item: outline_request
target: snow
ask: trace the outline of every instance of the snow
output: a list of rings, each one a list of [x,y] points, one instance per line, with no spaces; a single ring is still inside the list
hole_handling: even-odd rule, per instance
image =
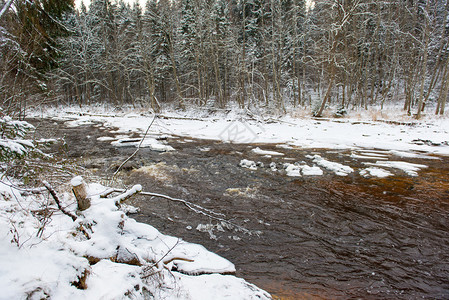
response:
[[[392,173],[386,170],[379,168],[375,167],[371,167],[369,168],[363,169],[359,171],[360,175],[361,175],[365,177],[374,177],[383,178],[394,175]]]
[[[97,140],[100,141],[114,141],[115,139],[114,137],[104,136],[102,137],[98,137]]]
[[[307,165],[302,165],[301,168],[302,174],[305,176],[318,176],[323,175],[323,171],[317,166],[313,166],[311,167]]]
[[[305,156],[311,159],[315,163],[320,166],[325,168],[333,172],[337,175],[342,176],[346,176],[354,171],[351,167],[340,164],[341,163],[333,162],[329,161],[316,154],[317,155],[311,156],[312,155]]]
[[[388,152],[380,153],[378,152],[380,151],[373,151],[365,150],[361,152],[352,152],[351,155],[352,158],[360,159],[365,160],[388,160],[389,154]]]
[[[128,146],[126,147],[132,146],[144,148],[150,148],[151,150],[161,152],[172,151],[176,150],[172,147],[164,144],[154,138],[146,137],[142,142],[142,140],[138,138],[134,139],[131,139],[127,138],[121,139],[111,142],[112,145],[119,147]]]
[[[367,164],[375,166],[385,167],[390,168],[395,168],[404,171],[407,175],[412,176],[418,176],[418,171],[422,169],[427,167],[426,165],[418,164],[411,163],[402,161],[378,161],[375,163],[365,163]]]
[[[76,176],[72,178],[70,182],[71,186],[76,187],[82,185],[83,181],[83,178],[80,176]]]
[[[257,170],[257,167],[256,162],[250,160],[244,159],[242,159],[239,164],[239,166],[244,167],[242,168],[247,168],[251,170]]]
[[[235,273],[236,269],[232,263],[199,245],[186,242],[178,238],[162,234],[152,226],[138,222],[126,216],[114,203],[120,196],[109,198],[100,198],[100,194],[108,188],[97,184],[88,184],[88,190],[92,203],[91,207],[79,214],[75,222],[56,208],[55,204],[48,203],[48,195],[22,196],[14,186],[17,182],[8,182],[6,177],[0,183],[0,260],[0,287],[3,299],[147,299],[149,295],[153,295],[153,299],[271,299],[268,293],[243,280],[231,275],[221,275]],[[42,225],[36,212],[46,209],[52,212],[50,223],[46,223],[41,235],[36,235]],[[61,198],[68,210],[76,210],[71,204],[76,202],[71,193],[65,192]],[[137,185],[130,189],[129,193],[140,191],[142,186]],[[70,182],[77,184],[84,181],[81,177],[76,177]],[[85,280],[84,289],[78,288],[76,282],[80,287],[83,276]],[[67,183],[66,190],[71,189]]]
[[[428,155],[420,154],[422,153],[408,152],[395,150],[391,150],[390,153],[397,156],[405,158],[413,158],[432,159],[440,159],[437,157]]]
[[[178,277],[186,290],[188,290],[192,298],[196,300],[223,299],[233,300],[236,299],[241,299],[256,300],[269,298],[269,294],[259,289],[255,286],[247,282],[242,279],[230,276],[222,276],[220,277],[215,274],[198,276],[200,277],[194,279],[179,273]],[[238,287],[233,292],[230,287]],[[209,286],[209,289],[204,289],[204,286]]]
[[[275,151],[273,151],[263,150],[258,147],[255,148],[250,150],[256,154],[267,156],[269,157],[274,156],[282,156],[285,154]]]
[[[312,166],[312,167],[305,164],[298,164],[284,163],[284,166],[286,173],[287,176],[295,177],[306,176],[319,176],[323,175],[323,171],[317,166]]]
[[[288,164],[284,164],[285,169],[287,176],[296,177],[300,177],[301,175],[301,171],[300,167],[294,164],[286,163]]]
[[[234,143],[263,143],[283,145],[286,150],[290,147],[342,149],[375,149],[388,151],[392,150],[404,153],[414,153],[444,155],[449,155],[449,148],[447,144],[449,140],[449,118],[435,118],[417,122],[404,116],[404,125],[391,124],[382,120],[361,122],[360,117],[354,116],[336,120],[329,119],[295,118],[291,116],[282,117],[276,122],[265,123],[258,120],[244,120],[235,112],[225,115],[198,116],[198,112],[189,112],[181,113],[173,111],[164,112],[164,118],[157,118],[150,129],[153,134],[164,134],[229,142]],[[45,115],[67,121],[73,126],[85,124],[103,123],[104,127],[119,128],[120,133],[133,132],[143,133],[153,117],[152,115],[140,115],[132,113],[117,115],[117,113],[86,114],[78,109],[80,113],[74,114],[75,109],[49,108]],[[400,111],[392,120],[397,120],[397,115],[404,115]],[[41,116],[42,112],[36,112],[36,116]],[[416,143],[421,140],[430,142]],[[412,125],[406,125],[408,121]]]

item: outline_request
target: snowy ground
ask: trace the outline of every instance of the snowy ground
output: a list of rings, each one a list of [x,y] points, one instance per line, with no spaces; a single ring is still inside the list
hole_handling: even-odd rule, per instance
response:
[[[237,143],[269,143],[306,148],[353,149],[368,148],[410,153],[423,153],[443,155],[449,155],[449,118],[428,115],[419,121],[405,115],[399,110],[393,110],[389,115],[378,113],[374,119],[371,113],[355,113],[345,118],[331,119],[296,118],[289,116],[276,119],[250,116],[244,113],[213,114],[180,112],[166,112],[156,119],[150,130],[150,135],[175,135]],[[125,137],[128,132],[145,132],[152,119],[153,115],[149,112],[105,112],[98,108],[83,109],[75,108],[51,108],[40,112],[34,111],[30,116],[54,117],[63,120],[69,120],[72,126],[100,122],[106,127],[117,127],[119,132]],[[147,146],[156,142],[148,141]]]
[[[244,280],[231,275],[222,275],[236,272],[234,265],[225,259],[206,250],[203,246],[185,242],[180,239],[162,234],[152,226],[140,223],[126,216],[114,203],[121,198],[102,198],[98,195],[107,189],[99,184],[89,184],[89,193],[93,199],[91,207],[79,214],[75,220],[59,211],[47,193],[36,195],[26,191],[4,178],[0,183],[0,274],[0,299],[174,299],[272,299],[267,293]],[[75,201],[70,193],[65,193],[61,199],[67,210],[73,213]],[[132,188],[139,190],[139,186]]]

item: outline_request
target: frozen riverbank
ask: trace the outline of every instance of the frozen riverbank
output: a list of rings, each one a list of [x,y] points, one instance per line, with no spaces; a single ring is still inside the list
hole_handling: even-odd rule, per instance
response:
[[[282,144],[286,147],[343,149],[356,149],[365,148],[395,151],[410,156],[422,153],[442,155],[449,155],[449,118],[430,116],[420,121],[414,120],[404,115],[401,111],[397,111],[397,118],[394,113],[387,115],[378,114],[374,121],[372,116],[368,114],[360,115],[353,114],[346,118],[330,119],[296,118],[289,116],[276,119],[257,117],[240,112],[207,114],[207,113],[168,112],[161,115],[156,119],[151,127],[149,139],[151,134],[175,135],[195,138],[216,140],[233,143],[265,143]],[[51,108],[42,112],[35,112],[30,115],[36,116],[51,117],[63,120],[71,120],[72,126],[101,122],[103,126],[117,128],[120,133],[125,134],[129,132],[145,132],[152,120],[153,114],[146,112],[105,112],[98,108],[78,109],[65,107],[56,109]],[[157,147],[158,142],[150,140],[145,144]]]

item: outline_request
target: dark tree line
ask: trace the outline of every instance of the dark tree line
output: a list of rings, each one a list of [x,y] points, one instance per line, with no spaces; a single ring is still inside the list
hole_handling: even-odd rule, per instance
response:
[[[310,107],[314,115],[320,116],[329,103],[343,109],[389,103],[401,103],[406,111],[419,117],[427,104],[432,102],[437,114],[443,114],[449,89],[449,29],[448,20],[449,2],[440,0],[317,0],[309,7],[304,0],[149,0],[144,7],[106,0],[94,0],[87,9],[84,5],[78,10],[62,9],[48,14],[56,16],[57,25],[47,24],[45,34],[34,35],[25,48],[21,39],[30,39],[29,34],[16,34],[13,29],[8,32],[16,37],[27,56],[16,59],[37,70],[37,78],[47,85],[47,98],[64,103],[83,105],[101,102],[116,106],[127,104],[149,106],[157,112],[164,103],[172,103],[181,108],[188,106],[226,107],[229,103],[236,103],[241,107],[263,106],[283,113],[291,107]],[[3,50],[3,69],[8,55]],[[19,13],[13,12],[10,17],[18,18]],[[23,6],[35,3],[23,1]],[[39,46],[30,50],[35,43]]]
[[[58,61],[62,56],[57,39],[68,34],[63,25],[66,14],[74,11],[74,5],[72,0],[0,0],[0,106],[4,113],[16,115],[22,113],[28,103],[33,103],[50,98],[52,91],[48,85],[50,81],[49,72],[54,70],[58,65]]]

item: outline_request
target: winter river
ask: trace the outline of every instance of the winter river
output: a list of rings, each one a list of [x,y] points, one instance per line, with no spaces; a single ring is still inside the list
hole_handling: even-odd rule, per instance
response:
[[[353,151],[345,150],[279,148],[274,145],[244,145],[172,137],[163,140],[176,151],[160,152],[142,148],[134,158],[126,164],[120,178],[125,185],[142,184],[144,190],[185,199],[224,215],[226,219],[249,230],[251,234],[222,227],[215,221],[191,211],[181,204],[162,199],[139,196],[130,202],[142,210],[133,216],[138,220],[149,223],[164,233],[180,237],[186,241],[199,243],[236,264],[238,275],[282,299],[360,298],[377,299],[449,298],[449,157],[406,158],[373,149]],[[110,143],[117,133],[91,125],[68,127],[59,122],[47,120],[43,122],[32,121],[37,126],[36,134],[40,137],[64,138],[65,145],[55,144],[48,151],[59,151],[59,156],[75,160],[101,178],[110,178],[116,169],[136,148],[127,146],[124,142],[119,148]],[[346,176],[339,176],[324,167],[322,176],[288,177],[283,168],[284,164],[305,161],[310,163],[314,154],[357,170]],[[362,176],[359,171],[373,161],[373,157],[383,161],[399,161],[428,166],[417,170],[419,176],[411,176],[400,169],[387,169],[393,175],[385,178]],[[254,170],[238,166],[243,159],[264,163]],[[252,151],[255,147],[283,154],[268,156]]]

